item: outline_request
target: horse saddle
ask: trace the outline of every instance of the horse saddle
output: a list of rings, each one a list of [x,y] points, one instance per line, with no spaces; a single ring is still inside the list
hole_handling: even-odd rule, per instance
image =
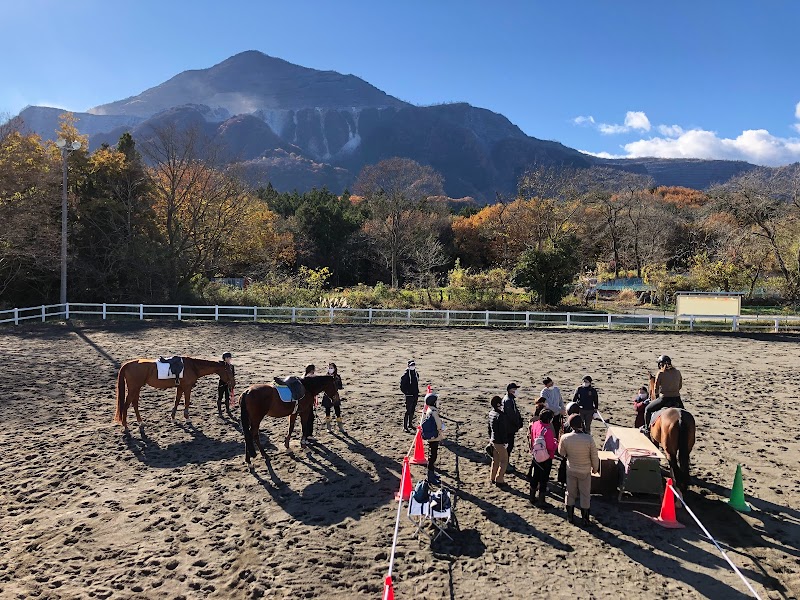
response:
[[[305,389],[300,378],[294,376],[286,378],[274,377],[277,389],[282,401],[287,402],[299,402],[305,395]]]
[[[170,379],[174,378],[177,383],[182,376],[184,369],[184,363],[182,357],[178,356],[173,356],[168,358],[160,357],[157,362],[158,378],[161,379]]]

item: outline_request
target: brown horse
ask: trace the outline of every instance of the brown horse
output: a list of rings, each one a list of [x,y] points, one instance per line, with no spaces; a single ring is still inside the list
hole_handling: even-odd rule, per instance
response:
[[[674,408],[668,408],[663,410],[650,426],[650,438],[663,449],[669,462],[671,477],[681,491],[686,492],[689,486],[690,474],[690,454],[695,442],[695,421],[693,415],[684,409]],[[650,399],[654,401],[655,389],[655,377],[650,373]]]
[[[142,422],[138,406],[140,390],[146,385],[159,389],[177,388],[174,407],[171,416],[174,420],[181,396],[184,396],[184,417],[188,419],[188,413],[191,391],[200,377],[216,374],[232,389],[236,383],[229,364],[222,361],[214,361],[188,357],[183,357],[184,371],[178,386],[173,378],[159,379],[155,359],[136,359],[125,362],[120,368],[117,379],[116,396],[116,410],[114,421],[121,424],[127,432],[127,409],[132,403],[137,421],[140,427]]]
[[[255,445],[259,449],[263,458],[268,462],[268,458],[259,438],[259,426],[265,415],[276,418],[289,417],[289,430],[284,442],[285,449],[289,449],[289,442],[294,426],[296,418],[300,416],[303,433],[300,446],[307,446],[306,432],[312,413],[314,397],[323,392],[335,402],[340,401],[337,387],[333,376],[310,376],[301,380],[305,389],[305,395],[299,402],[299,406],[295,412],[295,402],[286,402],[282,401],[276,388],[270,384],[263,384],[251,386],[243,392],[240,398],[241,421],[246,447],[246,463],[250,466],[251,458],[256,456]]]

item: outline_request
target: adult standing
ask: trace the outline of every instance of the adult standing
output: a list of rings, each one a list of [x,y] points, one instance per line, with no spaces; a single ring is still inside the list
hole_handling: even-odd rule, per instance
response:
[[[555,385],[553,380],[548,376],[543,379],[543,385],[545,386],[540,393],[540,397],[545,399],[546,407],[553,412],[552,425],[557,438],[560,437],[564,418],[566,411],[565,405],[559,387]]]
[[[218,384],[217,407],[219,416],[222,417],[222,400],[225,399],[225,404],[227,413],[232,416],[230,405],[230,389],[227,383],[224,382],[221,377]],[[222,355],[222,360],[230,366],[231,375],[234,375],[235,369],[232,363],[232,356],[231,352],[224,352]]]
[[[425,397],[425,403],[426,407],[422,417],[421,423],[429,419],[433,420],[436,426],[436,436],[432,438],[425,440],[428,445],[428,483],[439,484],[441,480],[435,471],[435,466],[438,456],[439,443],[445,438],[444,427],[440,416],[438,412],[438,395],[434,393],[428,393]]]
[[[550,473],[558,444],[552,424],[554,415],[550,409],[546,408],[541,411],[538,421],[532,422],[530,428],[531,452],[533,456],[531,468],[530,501],[534,504],[537,488],[539,493],[538,506],[543,508],[547,506],[546,496]],[[544,459],[537,457],[537,441],[541,436],[544,440],[548,458]]]
[[[509,438],[507,430],[507,426],[506,419],[502,411],[502,400],[500,396],[493,396],[490,401],[491,409],[488,416],[488,428],[489,438],[492,445],[492,459],[490,473],[490,483],[501,487],[507,485],[504,480],[505,475],[508,462],[508,452],[507,447]]]
[[[524,425],[523,419],[516,403],[516,393],[519,388],[517,384],[513,382],[507,385],[507,392],[502,401],[502,411],[506,421],[506,431],[508,439],[508,460],[507,471],[513,472],[515,468],[511,463],[511,459],[513,451],[516,432],[520,430]]]
[[[653,389],[655,399],[649,403],[645,409],[645,421],[643,426],[647,431],[649,437],[649,427],[652,414],[660,410],[671,407],[680,408],[684,408],[680,395],[680,391],[682,387],[682,376],[679,370],[674,367],[669,356],[665,355],[661,355],[658,360],[659,371],[656,376]]]
[[[583,378],[582,385],[577,388],[573,397],[573,401],[577,403],[579,408],[579,413],[583,422],[583,429],[585,433],[590,434],[593,417],[598,408],[598,394],[596,388],[593,387],[591,376],[587,375]]]
[[[558,446],[558,453],[566,459],[567,463],[565,503],[569,522],[574,524],[574,514],[576,499],[580,499],[581,514],[584,525],[589,525],[590,509],[591,473],[599,470],[599,460],[597,448],[591,435],[583,431],[583,421],[580,415],[572,415],[569,420],[569,425],[573,431],[562,436]]]
[[[303,430],[303,434],[306,439],[311,442],[317,441],[313,434],[314,423],[316,415],[315,409],[317,402],[316,397],[314,397],[311,411],[306,423],[301,425]],[[304,378],[309,377],[315,377],[315,364],[308,364],[305,369]]]
[[[405,397],[405,406],[404,423],[403,427],[405,432],[414,432],[414,415],[419,396],[419,376],[416,370],[416,364],[414,358],[407,361],[407,368],[400,381],[400,389]]]

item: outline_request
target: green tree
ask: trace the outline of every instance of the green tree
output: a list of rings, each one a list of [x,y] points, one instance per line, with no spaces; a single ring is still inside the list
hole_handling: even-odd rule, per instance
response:
[[[522,253],[513,272],[513,280],[515,284],[524,287],[527,291],[536,293],[540,303],[552,305],[558,303],[567,295],[569,284],[573,281],[578,269],[579,262],[576,251],[577,242],[576,238],[572,237],[543,250],[529,249]]]

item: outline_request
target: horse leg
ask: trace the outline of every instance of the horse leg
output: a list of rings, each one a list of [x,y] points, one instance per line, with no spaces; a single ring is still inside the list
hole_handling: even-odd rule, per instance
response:
[[[190,397],[191,389],[186,389],[183,391],[184,399],[184,419],[188,421],[189,419],[189,415]]]
[[[176,387],[176,394],[173,408],[171,414],[171,419],[174,420],[176,416],[177,409],[179,404],[182,393],[181,389],[180,387]]]
[[[260,423],[263,417],[252,420],[252,426],[251,424],[252,432],[252,438],[257,447],[260,452],[263,459],[268,463],[269,461],[268,457],[261,443],[260,438]]]
[[[133,391],[131,402],[136,415],[137,423],[140,428],[143,426],[143,419],[141,418],[138,405],[139,401],[139,390]]]
[[[285,448],[289,451],[289,444],[291,436],[293,432],[297,415],[296,413],[292,413],[289,418],[289,426],[288,433],[284,441]]]

